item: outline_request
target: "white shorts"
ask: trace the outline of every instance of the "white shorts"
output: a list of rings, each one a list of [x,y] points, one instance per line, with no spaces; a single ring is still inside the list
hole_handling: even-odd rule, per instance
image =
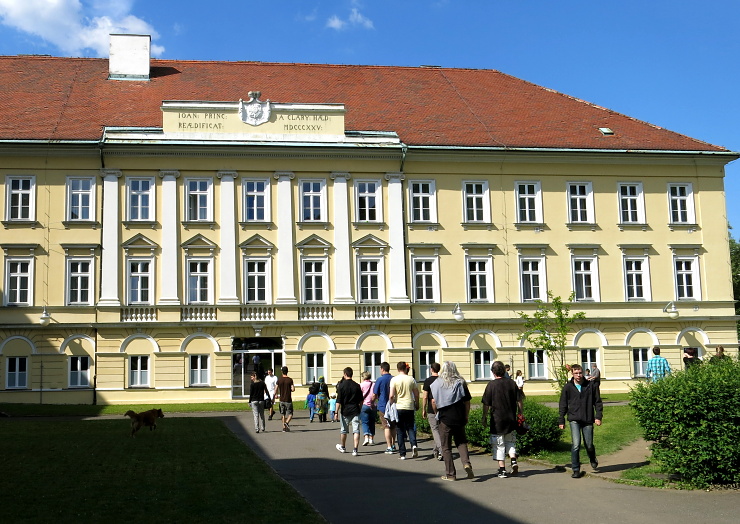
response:
[[[490,435],[490,440],[492,451],[493,460],[503,461],[507,454],[513,459],[516,455],[516,451],[515,447],[516,441],[516,432],[514,431],[504,435]]]

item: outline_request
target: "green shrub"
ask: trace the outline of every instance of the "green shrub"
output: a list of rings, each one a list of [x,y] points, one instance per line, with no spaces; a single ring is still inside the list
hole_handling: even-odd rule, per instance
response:
[[[728,359],[717,363],[706,363],[673,374],[655,383],[641,383],[632,390],[630,403],[643,430],[645,439],[653,442],[653,457],[662,464],[667,472],[679,474],[685,481],[701,487],[712,484],[740,483],[740,441],[737,434],[740,423],[740,362]]]

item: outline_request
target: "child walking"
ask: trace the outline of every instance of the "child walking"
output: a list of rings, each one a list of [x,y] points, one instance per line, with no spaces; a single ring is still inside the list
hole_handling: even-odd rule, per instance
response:
[[[335,421],[336,403],[337,402],[336,398],[336,394],[332,394],[330,399],[329,400],[329,408],[331,421],[333,422]]]
[[[308,408],[309,412],[309,418],[311,423],[313,422],[314,416],[316,412],[316,394],[310,390],[307,396],[304,408]]]

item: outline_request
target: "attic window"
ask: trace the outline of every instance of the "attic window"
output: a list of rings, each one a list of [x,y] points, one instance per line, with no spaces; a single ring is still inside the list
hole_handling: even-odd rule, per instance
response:
[[[610,128],[604,127],[600,127],[599,130],[604,136],[610,136],[614,135],[614,131]]]

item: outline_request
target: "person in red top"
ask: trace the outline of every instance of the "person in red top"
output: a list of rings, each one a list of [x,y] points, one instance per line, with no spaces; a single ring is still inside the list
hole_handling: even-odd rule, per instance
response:
[[[282,375],[277,382],[277,395],[280,400],[280,412],[283,425],[283,432],[289,432],[290,428],[289,424],[293,416],[292,394],[295,390],[293,379],[288,376],[288,367],[284,365],[281,369]]]

